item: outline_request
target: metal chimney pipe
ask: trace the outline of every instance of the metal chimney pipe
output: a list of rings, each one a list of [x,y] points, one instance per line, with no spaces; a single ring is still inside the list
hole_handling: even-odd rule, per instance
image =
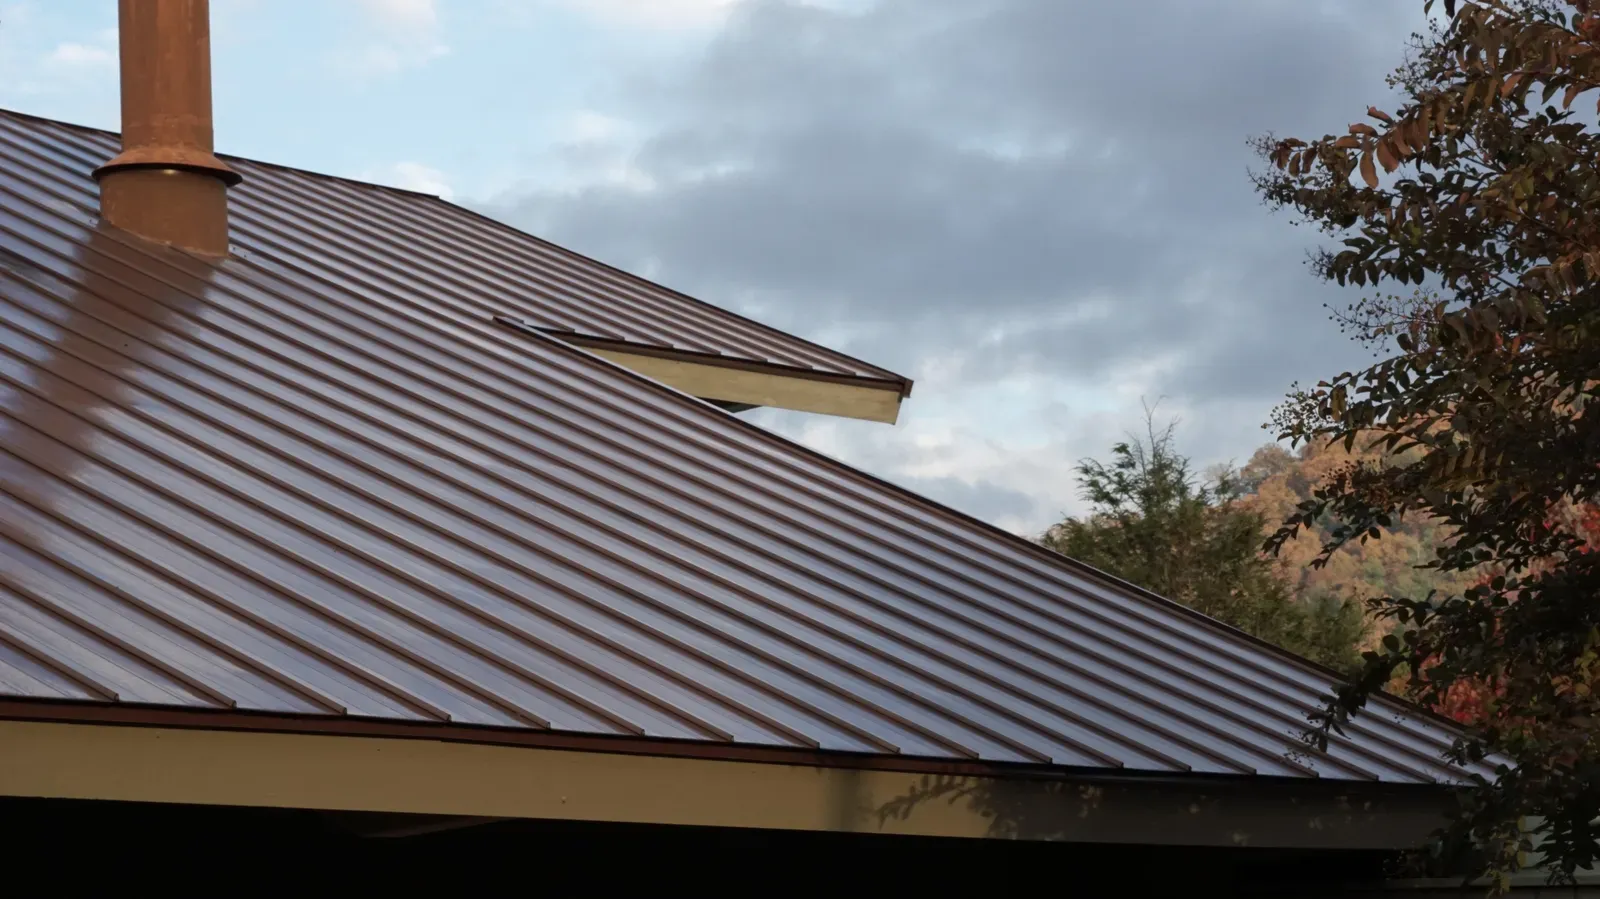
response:
[[[226,256],[229,246],[226,189],[243,179],[214,155],[208,0],[119,0],[119,26],[123,152],[93,172],[100,186],[102,220],[147,239],[207,255]]]

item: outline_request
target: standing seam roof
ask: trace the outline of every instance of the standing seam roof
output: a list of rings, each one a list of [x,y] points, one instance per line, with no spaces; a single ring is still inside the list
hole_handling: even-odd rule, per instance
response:
[[[1454,777],[1441,755],[1452,735],[1436,721],[1384,699],[1323,757],[1299,752],[1298,731],[1330,681],[1326,672],[1208,620],[806,450],[554,338],[498,329],[493,314],[535,315],[527,284],[540,283],[543,315],[582,314],[632,339],[675,339],[798,365],[831,365],[831,356],[734,319],[680,307],[667,295],[425,198],[247,163],[234,211],[237,254],[216,265],[97,226],[90,167],[113,146],[105,134],[0,113],[0,693],[24,697],[374,718],[923,758],[1179,773],[1249,774],[1415,783]]]

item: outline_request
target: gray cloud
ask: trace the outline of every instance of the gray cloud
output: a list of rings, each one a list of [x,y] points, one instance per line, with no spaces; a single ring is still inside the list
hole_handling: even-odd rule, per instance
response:
[[[1266,131],[1318,134],[1334,130],[1386,95],[1382,75],[1400,61],[1405,35],[1420,23],[1420,4],[1390,0],[1259,0],[1066,3],[1034,0],[881,0],[861,13],[843,13],[785,0],[751,0],[686,70],[629,80],[625,113],[648,129],[630,164],[647,184],[606,182],[575,190],[529,190],[496,199],[495,214],[710,300],[757,311],[765,319],[916,376],[937,360],[947,385],[976,396],[981,385],[1026,375],[1092,393],[1144,369],[1148,391],[1170,396],[1204,436],[1196,456],[1240,455],[1263,438],[1256,426],[1290,381],[1327,375],[1362,358],[1326,321],[1325,301],[1344,301],[1336,290],[1313,282],[1302,263],[1313,233],[1266,214],[1249,188],[1247,137]],[[1014,484],[944,489],[937,477],[927,483],[971,511],[993,517],[1022,514]],[[861,458],[891,459],[893,436],[873,435]],[[1119,432],[1086,436],[1080,452],[1100,452]]]
[[[967,481],[956,477],[899,477],[894,479],[899,485],[931,499],[989,521],[1026,520],[1033,518],[1040,512],[1040,498],[1016,489]],[[1045,514],[1054,515],[1060,510],[1045,510]]]

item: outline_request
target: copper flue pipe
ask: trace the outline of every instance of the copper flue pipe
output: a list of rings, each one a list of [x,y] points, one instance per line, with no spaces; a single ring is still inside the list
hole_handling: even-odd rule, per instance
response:
[[[149,240],[219,257],[228,252],[227,187],[240,181],[242,177],[214,155],[209,18],[209,0],[119,0],[119,18],[122,127],[122,152],[93,173],[100,183],[102,219]]]

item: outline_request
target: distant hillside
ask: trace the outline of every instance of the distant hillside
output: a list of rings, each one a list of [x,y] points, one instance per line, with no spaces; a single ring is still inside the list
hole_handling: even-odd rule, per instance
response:
[[[1473,574],[1446,575],[1418,567],[1435,559],[1437,548],[1449,537],[1436,523],[1423,519],[1406,519],[1380,539],[1349,545],[1319,570],[1308,566],[1328,536],[1324,529],[1305,531],[1280,554],[1276,562],[1301,599],[1314,600],[1333,597],[1361,600],[1374,596],[1397,595],[1420,597],[1432,589],[1458,593],[1477,580]],[[1377,453],[1346,452],[1341,445],[1306,445],[1294,453],[1274,443],[1258,450],[1240,472],[1247,496],[1240,501],[1265,517],[1269,530],[1289,516],[1298,503],[1308,498],[1330,472],[1352,461],[1377,461]],[[1380,639],[1387,628],[1377,627],[1372,639]]]

